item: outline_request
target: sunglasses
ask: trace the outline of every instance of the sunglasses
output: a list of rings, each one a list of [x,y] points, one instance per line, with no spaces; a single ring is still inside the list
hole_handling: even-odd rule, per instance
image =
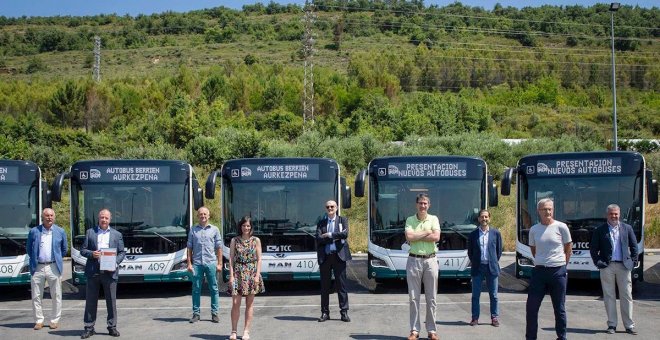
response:
[[[326,209],[336,208],[336,206],[326,206]]]

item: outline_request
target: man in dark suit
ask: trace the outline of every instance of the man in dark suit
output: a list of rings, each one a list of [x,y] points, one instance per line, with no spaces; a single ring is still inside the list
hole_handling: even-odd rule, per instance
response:
[[[345,322],[351,322],[348,313],[349,306],[346,285],[347,278],[346,275],[346,261],[351,260],[351,256],[347,239],[349,231],[348,218],[337,215],[337,203],[331,200],[326,203],[327,217],[321,220],[317,225],[316,235],[317,247],[317,256],[320,267],[321,283],[321,316],[317,322],[323,322],[330,319],[329,312],[329,296],[331,281],[331,271],[334,272],[335,282],[335,289],[338,294],[339,305],[341,312],[341,320]]]
[[[62,291],[61,278],[63,271],[63,257],[67,252],[67,238],[64,230],[55,223],[55,212],[50,208],[45,208],[42,213],[42,224],[31,229],[27,241],[27,253],[29,260],[31,279],[31,285],[32,301],[35,320],[34,330],[43,329],[44,317],[41,304],[45,285],[45,281],[48,281],[52,303],[52,317],[49,324],[49,329],[57,329],[61,315],[62,299]]]
[[[637,240],[631,226],[619,221],[620,213],[620,206],[611,203],[607,208],[607,222],[597,228],[593,234],[590,246],[590,252],[593,262],[600,270],[600,277],[603,293],[603,298],[607,315],[607,333],[612,334],[616,332],[617,321],[616,298],[615,286],[619,286],[619,292],[622,320],[627,333],[637,335],[633,318],[633,305],[631,271],[637,265],[638,257]]]
[[[480,305],[479,301],[481,292],[482,283],[485,278],[490,298],[490,314],[492,326],[499,327],[498,312],[498,278],[500,271],[499,260],[501,257],[503,247],[501,233],[496,229],[490,226],[490,212],[484,209],[479,212],[478,220],[480,227],[471,232],[468,239],[468,254],[471,264],[472,290],[472,318],[470,324],[472,326],[477,326],[480,313]]]
[[[110,211],[106,209],[102,209],[98,215],[98,226],[93,228],[88,229],[80,252],[82,256],[87,258],[85,270],[85,275],[87,280],[86,289],[86,299],[84,315],[84,323],[85,329],[81,337],[83,340],[95,334],[94,326],[96,319],[99,288],[103,286],[107,309],[107,328],[111,336],[119,337],[120,335],[116,328],[117,322],[116,293],[118,277],[117,267],[123,260],[125,256],[125,252],[122,234],[116,230],[110,227],[111,215]],[[101,249],[116,248],[116,264],[114,270],[100,270]]]

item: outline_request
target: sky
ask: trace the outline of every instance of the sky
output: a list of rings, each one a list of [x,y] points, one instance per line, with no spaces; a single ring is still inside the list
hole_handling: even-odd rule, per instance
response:
[[[246,4],[253,4],[259,2],[266,4],[271,0],[234,0],[230,1],[224,0],[109,0],[0,0],[0,16],[10,17],[33,16],[79,16],[105,14],[131,15],[161,13],[166,11],[183,12],[200,9],[222,6],[239,9]],[[497,3],[505,6],[523,7],[527,6],[556,5],[576,5],[589,6],[599,3],[609,3],[611,1],[565,0],[461,0],[462,5],[479,6],[489,10]],[[660,6],[657,0],[617,0],[624,5],[637,5],[648,8]],[[453,0],[425,0],[424,4],[428,6],[434,4],[442,6],[456,2]],[[275,2],[283,4],[292,3],[303,5],[305,0],[276,0]]]

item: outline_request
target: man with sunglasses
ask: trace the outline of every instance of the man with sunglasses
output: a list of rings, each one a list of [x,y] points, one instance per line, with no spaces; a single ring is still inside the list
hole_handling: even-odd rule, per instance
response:
[[[349,230],[348,218],[337,215],[337,203],[332,200],[326,202],[326,217],[318,222],[316,232],[317,254],[318,262],[320,266],[321,286],[321,316],[317,322],[323,322],[330,319],[329,312],[329,296],[332,273],[334,273],[335,281],[335,290],[338,295],[339,304],[341,316],[341,320],[345,322],[351,322],[348,313],[349,305],[346,284],[347,279],[346,274],[346,261],[351,260],[351,256],[347,239]]]

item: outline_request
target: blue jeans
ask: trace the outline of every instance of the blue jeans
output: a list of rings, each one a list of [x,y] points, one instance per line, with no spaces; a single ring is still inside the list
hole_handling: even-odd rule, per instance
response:
[[[214,316],[218,314],[219,306],[219,298],[218,285],[216,275],[216,262],[202,265],[193,265],[192,298],[193,310],[193,314],[200,315],[200,305],[201,293],[204,277],[206,276],[209,287],[211,299],[211,312]]]
[[[498,276],[490,273],[488,264],[481,264],[479,272],[476,276],[472,276],[472,320],[478,320],[480,315],[480,305],[479,301],[481,293],[482,283],[485,278],[486,282],[490,299],[490,314],[491,318],[498,317],[499,313],[498,312]]]
[[[538,323],[538,314],[541,304],[546,293],[550,294],[555,316],[555,329],[558,340],[566,340],[567,318],[565,308],[565,303],[567,280],[567,273],[566,266],[552,267],[545,267],[537,266],[533,268],[528,294],[526,306],[526,339],[531,340],[537,339]]]

